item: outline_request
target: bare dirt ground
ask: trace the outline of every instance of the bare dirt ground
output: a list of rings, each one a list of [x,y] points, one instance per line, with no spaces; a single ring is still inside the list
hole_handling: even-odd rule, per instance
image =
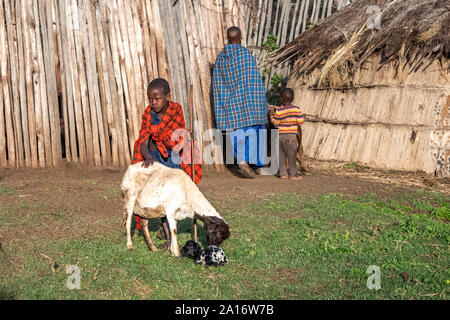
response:
[[[0,226],[0,236],[3,244],[19,239],[80,239],[108,233],[121,228],[122,213],[121,206],[120,185],[125,169],[109,168],[88,168],[69,163],[65,163],[57,168],[29,169],[0,169],[0,185],[9,190],[0,195],[0,209],[7,210],[6,218]],[[301,181],[286,181],[273,176],[258,176],[254,179],[244,179],[234,170],[226,169],[224,173],[206,171],[200,185],[201,190],[214,206],[218,206],[222,209],[237,210],[244,202],[254,202],[274,194],[287,193],[296,193],[302,196],[311,196],[327,193],[337,193],[357,196],[372,193],[385,197],[421,189],[432,190],[449,193],[449,184],[445,181],[437,181],[422,173],[414,173],[392,172],[333,162],[315,161],[311,159],[307,160],[308,172]]]

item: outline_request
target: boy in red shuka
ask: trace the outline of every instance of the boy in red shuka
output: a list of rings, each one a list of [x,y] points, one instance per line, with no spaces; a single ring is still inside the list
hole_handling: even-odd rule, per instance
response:
[[[148,168],[155,160],[168,167],[181,169],[192,178],[192,169],[190,157],[191,143],[190,144],[189,134],[185,128],[185,122],[182,109],[179,103],[170,101],[170,87],[168,82],[160,77],[152,81],[148,86],[147,92],[149,103],[143,114],[139,136],[134,145],[132,164],[144,161],[142,166]],[[197,148],[197,144],[194,144],[195,149],[194,158],[194,182],[198,185],[202,176],[201,160]],[[170,235],[165,233],[165,228],[161,227],[157,234],[160,239],[170,239]],[[137,229],[141,231],[140,218],[136,215]],[[162,218],[163,225],[168,223],[166,218]]]

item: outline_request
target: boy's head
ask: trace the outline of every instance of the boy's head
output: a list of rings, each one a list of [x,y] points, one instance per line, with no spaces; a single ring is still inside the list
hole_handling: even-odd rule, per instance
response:
[[[167,102],[169,101],[170,97],[170,85],[166,80],[161,78],[157,78],[150,82],[147,89],[147,93],[151,109],[157,113],[165,110],[167,106]]]
[[[293,89],[289,88],[283,88],[280,93],[281,103],[284,105],[290,105],[294,99],[294,93]]]
[[[234,26],[233,26],[227,29],[227,33],[228,43],[231,44],[241,44],[241,38],[242,40],[241,31],[238,27]]]

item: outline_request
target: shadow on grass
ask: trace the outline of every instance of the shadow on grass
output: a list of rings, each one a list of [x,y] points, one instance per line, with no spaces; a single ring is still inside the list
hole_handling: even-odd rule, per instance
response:
[[[16,300],[17,298],[13,293],[9,292],[4,289],[0,289],[0,300]]]
[[[181,221],[178,221],[177,226],[177,233],[180,234],[186,234],[186,233],[190,234],[190,238],[194,240],[194,226],[193,219],[188,218]],[[198,241],[201,246],[206,248],[208,246],[205,233],[204,235],[203,224],[197,220],[197,227]],[[150,232],[157,232],[161,225],[161,218],[150,218],[149,221],[148,228]],[[136,232],[136,221],[133,215],[132,224],[132,233]],[[139,235],[143,236],[143,232],[139,231]]]

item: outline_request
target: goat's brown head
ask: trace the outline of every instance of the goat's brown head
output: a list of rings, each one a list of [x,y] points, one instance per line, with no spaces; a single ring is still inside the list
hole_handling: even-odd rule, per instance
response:
[[[228,239],[230,235],[229,227],[225,221],[218,217],[209,216],[211,217],[202,217],[201,219],[204,224],[204,229],[207,239],[208,245],[214,245],[220,247],[224,240]]]

